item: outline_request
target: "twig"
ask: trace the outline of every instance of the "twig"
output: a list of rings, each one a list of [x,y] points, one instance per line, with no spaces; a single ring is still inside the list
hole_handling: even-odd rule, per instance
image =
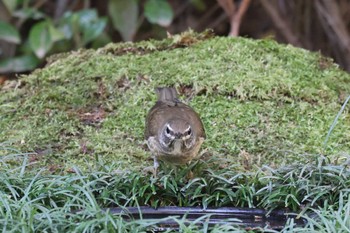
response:
[[[243,1],[240,5],[238,9],[238,11],[236,14],[235,13],[231,19],[231,30],[229,34],[231,36],[238,36],[239,32],[239,28],[241,23],[241,20],[243,16],[248,8],[250,4],[251,0],[243,0]]]
[[[241,20],[244,14],[248,8],[250,4],[251,0],[243,0],[237,9],[236,5],[233,0],[217,0],[218,4],[222,7],[226,14],[229,18],[231,27],[230,29],[229,36],[233,37],[238,36],[239,32],[239,28],[241,23]]]
[[[56,6],[56,8],[54,14],[54,19],[56,20],[61,17],[67,8],[68,2],[68,0],[59,0],[61,1],[57,1]]]
[[[340,55],[344,60],[342,61],[346,64],[343,64],[347,70],[350,70],[350,36],[346,27],[343,21],[340,16],[340,11],[336,2],[332,1],[322,0],[316,0],[315,5],[316,9],[323,26],[326,34],[334,46],[336,46],[338,51],[341,55]]]
[[[269,0],[261,0],[262,5],[269,14],[273,22],[277,28],[286,39],[288,42],[295,46],[301,47],[301,43],[299,39],[291,29],[291,28],[288,23],[282,16],[277,8],[277,4],[273,1]]]
[[[218,3],[222,8],[225,12],[228,17],[231,18],[234,13],[236,10],[234,2],[231,0],[217,0]]]

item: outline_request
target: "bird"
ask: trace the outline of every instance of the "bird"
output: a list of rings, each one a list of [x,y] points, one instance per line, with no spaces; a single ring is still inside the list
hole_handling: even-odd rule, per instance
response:
[[[154,106],[148,112],[145,122],[145,134],[144,134],[147,145],[153,156],[154,162],[153,168],[154,176],[157,176],[157,172],[159,165],[159,160],[172,164],[179,165],[188,163],[197,156],[201,146],[206,137],[205,130],[200,116],[189,106],[182,102],[178,98],[178,94],[175,88],[171,87],[157,87],[156,91],[158,99]]]

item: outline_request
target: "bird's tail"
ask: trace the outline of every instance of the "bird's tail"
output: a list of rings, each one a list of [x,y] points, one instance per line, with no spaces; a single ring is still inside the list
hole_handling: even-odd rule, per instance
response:
[[[172,102],[178,102],[178,94],[175,88],[171,87],[159,87],[155,89],[158,96],[158,101],[167,102],[171,101]]]

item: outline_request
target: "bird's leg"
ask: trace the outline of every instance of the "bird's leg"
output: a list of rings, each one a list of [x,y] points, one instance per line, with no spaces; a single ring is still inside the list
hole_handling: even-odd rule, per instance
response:
[[[205,161],[209,159],[210,155],[208,152],[209,151],[208,148],[206,148],[202,150],[197,157],[199,159],[201,159]]]
[[[157,173],[159,165],[159,163],[156,157],[157,156],[153,156],[154,162],[153,166],[149,166],[145,167],[142,171],[145,173],[151,174],[149,173],[151,173],[155,179],[157,177]]]
[[[153,175],[155,179],[157,177],[157,173],[159,165],[159,163],[156,157],[157,156],[154,156],[154,160]]]
[[[189,171],[186,176],[188,180],[192,180],[194,178],[194,174],[190,168],[190,162],[186,163],[186,165],[189,170]]]

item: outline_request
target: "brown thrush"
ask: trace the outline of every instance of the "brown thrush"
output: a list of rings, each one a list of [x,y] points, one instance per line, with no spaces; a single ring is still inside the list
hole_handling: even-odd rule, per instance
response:
[[[202,144],[205,138],[205,131],[201,120],[198,114],[189,106],[178,100],[178,95],[175,88],[157,88],[156,92],[158,96],[158,100],[154,106],[150,110],[146,119],[145,126],[145,139],[147,140],[147,144],[154,157],[154,173],[155,175],[159,166],[158,160],[160,160],[174,164],[185,164],[193,159],[197,155]]]

